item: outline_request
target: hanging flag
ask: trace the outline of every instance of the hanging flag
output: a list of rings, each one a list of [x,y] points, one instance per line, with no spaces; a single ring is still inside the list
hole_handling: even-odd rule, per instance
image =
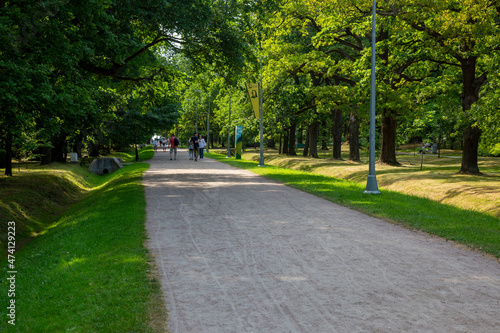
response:
[[[246,83],[251,102],[256,118],[260,119],[258,118],[260,117],[259,110],[259,85],[256,83]]]

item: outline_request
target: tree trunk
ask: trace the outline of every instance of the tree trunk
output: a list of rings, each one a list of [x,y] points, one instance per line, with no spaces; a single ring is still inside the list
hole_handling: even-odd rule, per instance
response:
[[[384,108],[382,112],[382,142],[381,151],[380,162],[392,165],[400,165],[396,158],[396,146],[397,124],[396,115],[389,109]]]
[[[288,128],[286,127],[282,130],[284,130],[283,135],[283,155],[288,155],[289,151],[289,145],[288,132]]]
[[[483,73],[480,77],[476,78],[476,57],[470,57],[466,59],[461,59],[462,77],[463,82],[462,103],[463,110],[466,116],[474,103],[476,103],[479,98],[479,92],[482,86],[487,81],[487,73]],[[469,123],[463,133],[462,148],[463,149],[460,173],[471,174],[480,174],[477,157],[479,140],[481,132],[478,128]]]
[[[80,159],[81,155],[82,157],[82,143],[81,139],[77,139],[77,141],[75,141],[72,148],[74,153],[75,151]]]
[[[51,164],[52,160],[52,148],[50,147],[44,147],[40,148],[41,155],[40,162],[41,165],[47,165]]]
[[[399,165],[396,158],[396,142],[397,120],[397,116],[395,112],[388,108],[383,108],[382,113],[382,138],[380,162],[392,165]],[[377,41],[384,41],[389,39],[389,31],[386,26],[382,25],[380,31]],[[387,48],[380,54],[380,62],[385,66],[389,67],[389,48]],[[390,84],[390,80],[385,78],[386,84]]]
[[[270,138],[267,142],[267,147],[270,148],[275,149],[275,140],[272,138]]]
[[[350,135],[349,146],[350,151],[349,154],[349,159],[352,161],[360,161],[359,144],[359,132],[360,122],[355,113],[351,111],[349,119],[349,131]]]
[[[442,136],[441,129],[438,137],[438,158],[442,157],[440,155],[440,153],[442,142]]]
[[[9,131],[8,130],[6,137],[6,144],[5,148],[6,152],[6,159],[5,163],[6,163],[5,171],[5,175],[8,176],[12,176],[12,166],[13,146],[13,134]]]
[[[303,156],[306,157],[308,156],[309,152],[309,126],[306,131],[306,141],[304,145]]]
[[[320,122],[316,121],[309,126],[309,156],[310,156],[314,158],[319,158],[318,154],[317,145],[318,139],[319,123]]]
[[[51,155],[51,161],[54,162],[66,162],[67,147],[67,143],[65,139],[60,137],[55,140],[55,144],[52,145],[55,147],[53,147]]]
[[[139,145],[135,144],[135,161],[138,162],[139,160],[138,146]]]
[[[89,157],[99,157],[99,149],[98,145],[91,142],[88,142],[87,146],[87,150],[88,150]]]
[[[280,133],[279,140],[279,154],[283,153],[282,152],[282,133]]]
[[[478,145],[481,132],[479,128],[470,126],[464,130],[463,135],[463,146],[462,161],[461,166],[460,173],[469,174],[480,174],[478,166],[478,157],[477,159],[478,151]]]
[[[288,155],[292,156],[296,156],[295,146],[296,134],[295,136],[296,131],[296,127],[297,127],[296,123],[292,123],[290,127],[289,136],[289,150]]]
[[[332,131],[333,137],[333,159],[337,159],[340,160],[342,159],[341,155],[342,141],[342,111],[339,109],[334,109],[330,112],[332,113],[333,123]]]

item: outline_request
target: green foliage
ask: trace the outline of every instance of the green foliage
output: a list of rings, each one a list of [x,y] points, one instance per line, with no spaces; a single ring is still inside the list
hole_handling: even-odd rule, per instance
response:
[[[481,140],[479,148],[483,156],[500,156],[500,107],[498,103],[500,96],[500,73],[492,68],[491,79],[486,85],[484,90],[481,95],[481,100],[473,106],[472,111],[475,115],[478,124],[482,132]]]
[[[233,70],[242,64],[245,45],[240,37],[245,21],[238,22],[243,7],[235,2],[227,3],[221,2],[211,3],[195,0],[168,2],[157,0],[144,2],[52,0],[44,3],[21,1],[3,3],[0,21],[0,41],[2,45],[0,68],[1,75],[0,84],[0,143],[6,141],[9,136],[30,138],[31,146],[17,140],[13,148],[28,153],[41,146],[54,146],[60,154],[64,145],[76,145],[86,141],[92,154],[99,150],[109,150],[110,146],[143,142],[157,131],[164,131],[176,123],[179,109],[179,93],[183,86],[179,81],[183,76],[176,67],[176,54],[182,54],[195,63],[209,63],[223,70]]]

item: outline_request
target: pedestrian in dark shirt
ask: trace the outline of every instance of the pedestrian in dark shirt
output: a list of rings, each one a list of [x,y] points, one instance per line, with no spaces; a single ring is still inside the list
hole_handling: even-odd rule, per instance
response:
[[[196,162],[198,157],[199,143],[198,134],[199,133],[195,132],[193,137],[191,139],[192,143],[194,147],[194,156]]]

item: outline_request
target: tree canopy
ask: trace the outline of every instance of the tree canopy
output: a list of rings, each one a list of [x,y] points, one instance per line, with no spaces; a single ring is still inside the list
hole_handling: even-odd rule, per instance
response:
[[[350,159],[359,161],[359,150],[366,145],[368,134],[371,46],[371,3],[359,0],[283,0],[251,2],[239,0],[223,1],[185,0],[170,2],[159,0],[138,1],[112,0],[73,1],[65,0],[20,0],[0,2],[0,146],[6,150],[8,162],[16,155],[44,156],[42,162],[64,160],[68,149],[95,155],[113,148],[144,142],[153,135],[175,130],[182,134],[192,132],[197,123],[204,132],[209,112],[211,139],[224,145],[228,131],[229,105],[231,109],[231,124],[245,125],[248,141],[259,141],[259,125],[251,110],[244,83],[257,82],[263,75],[265,136],[270,147],[279,141],[281,153],[294,155],[296,142],[305,144],[304,154],[317,158],[317,147],[333,142],[332,158],[341,158],[340,145],[347,139],[350,144]],[[415,0],[401,2],[384,0],[377,3],[377,146],[381,149],[380,162],[398,164],[395,152],[397,144],[428,140],[463,150],[461,173],[479,173],[477,155],[500,153],[498,98],[500,91],[498,70],[499,50],[500,5],[494,0],[439,1]],[[10,164],[4,173],[12,174]]]
[[[236,5],[232,3],[189,0],[170,2],[160,0],[140,1],[103,0],[83,1],[54,0],[45,2],[29,0],[1,2],[0,31],[1,38],[0,61],[0,134],[10,162],[13,150],[19,151],[31,143],[30,150],[50,148],[53,160],[63,160],[67,144],[81,145],[85,141],[91,154],[97,154],[99,149],[106,149],[115,144],[123,145],[142,142],[155,131],[168,129],[175,123],[180,109],[179,97],[182,92],[184,75],[176,64],[176,55],[181,54],[194,64],[207,63],[221,70],[231,70],[242,65],[242,55],[245,45],[239,38],[239,26],[226,15]],[[9,162],[5,173],[11,176],[11,166]]]

